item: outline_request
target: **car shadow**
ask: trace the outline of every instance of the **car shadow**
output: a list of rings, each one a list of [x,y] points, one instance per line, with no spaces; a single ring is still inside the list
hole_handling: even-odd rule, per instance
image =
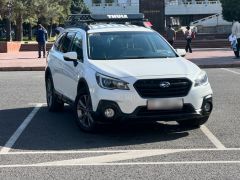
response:
[[[73,112],[71,108],[66,106],[64,112],[52,113],[48,111],[47,107],[42,107],[11,149],[18,150],[79,150],[108,149],[126,149],[130,147],[136,149],[140,148],[141,149],[147,148],[146,143],[167,142],[177,140],[188,136],[189,134],[188,129],[182,127],[175,123],[168,124],[164,123],[128,123],[111,125],[101,126],[101,130],[96,133],[86,133],[81,131],[75,122]],[[6,112],[13,115],[25,110],[23,109],[11,109]],[[0,110],[0,114],[6,113],[5,110]],[[4,143],[0,141],[2,147],[6,142]],[[4,120],[1,118],[0,123]],[[9,121],[9,119],[5,119],[5,121]],[[1,127],[5,129],[9,127]],[[13,123],[16,123],[13,118]],[[0,135],[1,137],[1,130]]]

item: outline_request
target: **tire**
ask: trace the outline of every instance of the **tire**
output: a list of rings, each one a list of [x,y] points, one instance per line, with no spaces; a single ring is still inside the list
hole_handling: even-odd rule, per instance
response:
[[[57,96],[54,91],[54,87],[53,82],[51,76],[48,76],[46,79],[46,97],[47,101],[48,109],[50,112],[55,112],[62,111],[64,108],[64,102],[60,100]]]
[[[199,127],[205,123],[207,122],[209,117],[205,117],[201,118],[191,119],[188,120],[178,121],[179,125],[186,127],[194,127],[198,128]]]
[[[97,128],[97,124],[95,120],[95,118],[92,111],[92,106],[91,97],[89,91],[85,89],[81,89],[78,93],[77,97],[76,98],[74,107],[75,111],[76,121],[81,130],[85,131],[86,132],[96,132]]]

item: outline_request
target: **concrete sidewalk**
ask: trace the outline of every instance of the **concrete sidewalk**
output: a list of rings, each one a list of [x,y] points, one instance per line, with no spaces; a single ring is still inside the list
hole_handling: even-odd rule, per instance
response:
[[[234,56],[233,52],[229,49],[194,49],[192,54],[188,53],[186,57],[189,60],[196,64],[202,68],[223,68],[236,67],[240,67],[240,59],[234,59],[233,60]],[[36,57],[38,56],[37,52],[30,51],[30,52],[8,53],[0,53],[0,71],[42,71],[45,69],[46,63],[46,59],[43,58],[39,59]]]

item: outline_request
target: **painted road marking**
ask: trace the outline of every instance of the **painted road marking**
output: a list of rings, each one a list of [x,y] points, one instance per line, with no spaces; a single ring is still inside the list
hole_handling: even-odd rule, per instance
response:
[[[123,153],[134,152],[151,151],[151,150],[156,151],[168,151],[175,150],[181,152],[188,152],[193,151],[191,152],[198,151],[240,151],[240,148],[227,148],[223,149],[209,148],[201,148],[197,149],[152,149],[134,150],[90,150],[92,151],[86,150],[70,150],[62,151],[64,150],[56,151],[32,151],[14,152],[0,153],[0,155],[29,155],[34,154],[32,155],[50,154],[88,154],[95,153],[93,154],[100,153]]]
[[[79,166],[124,166],[145,165],[180,165],[203,164],[240,164],[240,161],[228,161],[230,160],[224,161],[225,160],[219,161],[178,161],[158,162],[160,161],[154,162],[120,162],[118,161],[131,160],[141,158],[156,156],[170,154],[193,151],[199,151],[203,150],[210,151],[236,151],[236,150],[240,151],[240,148],[230,148],[225,150],[221,149],[172,149],[140,150],[134,150],[110,151],[113,152],[121,152],[117,154],[102,155],[98,156],[67,160],[57,161],[50,161],[41,163],[27,164],[18,164],[4,165],[0,165],[0,168],[13,168],[36,167],[56,167]],[[107,152],[105,151],[86,151],[89,152]],[[79,152],[87,152],[85,151],[76,151]],[[6,155],[14,154],[15,153],[10,153]],[[41,153],[45,153],[47,152],[43,152]],[[56,153],[58,153],[57,150]],[[66,152],[68,151],[63,151]]]
[[[26,117],[22,123],[14,133],[3,147],[0,152],[1,153],[8,153],[11,149],[17,140],[28,125],[36,114],[40,109],[42,106],[42,104],[37,104],[30,114]]]
[[[224,68],[220,68],[223,70],[236,74],[240,75],[240,73],[235,71]]]
[[[136,159],[141,158],[150,157],[160,155],[170,154],[174,153],[181,152],[180,150],[145,150],[141,151],[133,151],[122,153],[106,155],[90,157],[81,158],[77,159],[64,160],[47,162],[41,163],[36,164],[39,165],[51,165],[56,166],[64,164],[69,165],[82,164],[101,163],[108,163],[120,161]]]
[[[0,165],[0,168],[15,168],[34,167],[58,167],[77,166],[124,166],[143,165],[184,165],[203,164],[240,164],[240,161],[177,161],[173,162],[135,162],[117,163],[99,163],[81,164],[60,164],[56,165],[52,164],[23,164],[5,165]]]
[[[28,103],[28,105],[35,106],[38,104],[42,104],[42,106],[46,106],[48,104],[44,102],[41,103],[41,102],[38,103]]]
[[[214,136],[208,128],[204,125],[203,124],[200,128],[202,131],[208,138],[215,146],[217,149],[226,149],[226,147],[215,137],[217,136]]]

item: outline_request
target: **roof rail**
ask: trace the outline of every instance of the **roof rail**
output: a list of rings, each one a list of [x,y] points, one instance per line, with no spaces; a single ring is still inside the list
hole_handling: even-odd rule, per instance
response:
[[[99,22],[112,23],[130,23],[135,25],[144,26],[144,21],[146,21],[144,18],[144,14],[140,14],[142,13],[138,14],[75,14],[69,15],[67,20],[65,23],[65,27],[77,27],[81,28],[85,30],[89,30],[89,26],[87,25],[94,24]]]

